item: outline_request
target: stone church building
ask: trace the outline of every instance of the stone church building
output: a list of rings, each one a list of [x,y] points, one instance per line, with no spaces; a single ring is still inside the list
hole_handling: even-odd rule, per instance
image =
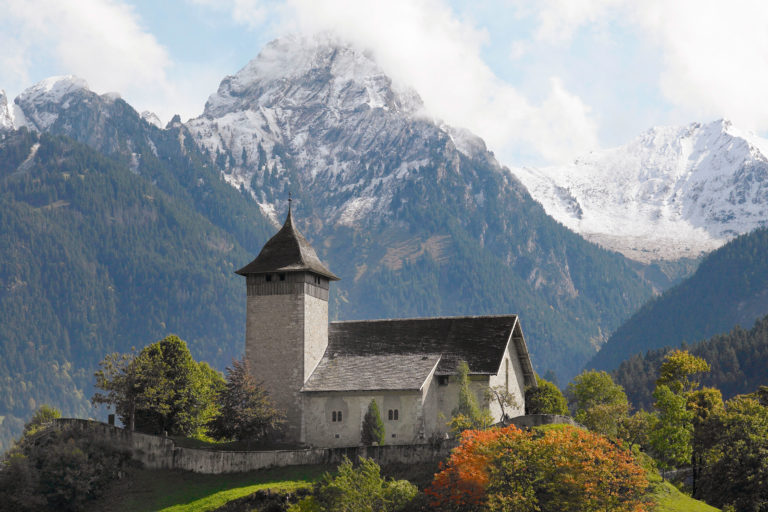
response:
[[[263,384],[277,406],[286,412],[286,433],[288,440],[318,447],[355,446],[360,443],[363,418],[372,399],[376,400],[384,423],[386,444],[420,444],[444,434],[458,400],[457,365],[462,359],[469,365],[471,386],[480,404],[489,407],[495,420],[501,420],[501,409],[497,401],[489,398],[488,388],[500,386],[512,393],[520,407],[505,412],[511,417],[524,414],[524,386],[537,385],[519,319],[516,315],[430,318],[328,322],[328,305],[330,282],[340,280],[320,260],[304,236],[294,227],[290,207],[284,226],[265,245],[255,260],[236,272],[246,278],[247,292],[246,342],[245,353],[253,373]]]

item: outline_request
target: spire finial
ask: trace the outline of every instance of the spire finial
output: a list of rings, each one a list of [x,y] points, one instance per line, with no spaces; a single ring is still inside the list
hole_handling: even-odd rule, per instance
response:
[[[291,190],[290,192],[289,190],[289,195],[288,199],[289,205],[289,213],[291,212],[292,196]]]

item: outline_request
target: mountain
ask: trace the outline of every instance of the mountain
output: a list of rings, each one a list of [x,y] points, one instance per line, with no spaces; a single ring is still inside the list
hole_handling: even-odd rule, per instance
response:
[[[325,36],[314,38],[289,37],[272,43],[238,73],[223,80],[217,92],[208,99],[203,114],[185,125],[231,184],[251,194],[265,213],[278,220],[285,211],[287,190],[294,192],[303,209],[299,218],[312,219],[303,231],[321,241],[331,269],[342,277],[331,310],[339,319],[517,312],[521,314],[541,370],[552,369],[566,376],[574,371],[573,361],[588,357],[623,317],[652,293],[649,284],[632,271],[625,259],[589,244],[548,217],[509,170],[500,165],[478,137],[428,118],[417,92],[391,81],[369,54]]]
[[[184,123],[176,116],[163,129],[150,114],[140,114],[116,94],[96,94],[80,79],[71,76],[48,79],[22,93],[12,105],[14,129],[0,134],[0,263],[0,317],[0,397],[0,421],[6,440],[41,401],[61,406],[66,414],[93,415],[87,403],[97,362],[109,351],[130,351],[173,331],[189,342],[194,356],[221,368],[242,351],[244,285],[231,270],[253,258],[284,216],[289,191],[293,193],[295,221],[340,281],[331,293],[331,317],[348,319],[506,313],[520,313],[535,367],[543,374],[551,369],[566,381],[593,355],[609,333],[652,295],[653,284],[643,275],[648,269],[582,239],[548,216],[511,172],[499,164],[480,138],[427,117],[417,93],[393,82],[376,64],[372,55],[330,39],[289,38],[273,42],[239,73],[224,79],[201,116]]]
[[[729,332],[695,344],[683,347],[696,356],[704,358],[710,365],[711,370],[700,377],[703,386],[714,387],[722,391],[724,400],[739,394],[750,393],[767,384],[766,363],[768,359],[768,315],[758,320],[749,331],[737,326]],[[622,362],[613,373],[615,382],[623,386],[631,402],[635,407],[650,410],[653,403],[652,394],[658,374],[658,370],[664,358],[671,348],[651,350],[644,354],[637,354]]]
[[[568,165],[536,169],[528,168],[514,169],[535,199],[542,203],[549,214],[588,239],[641,261],[695,257],[719,247],[735,236],[768,224],[768,140],[739,130],[725,119],[706,124],[696,123],[680,127],[655,127],[623,146],[589,153]]]
[[[693,343],[730,330],[737,325],[750,325],[768,313],[768,259],[764,258],[768,251],[768,229],[762,228],[745,235],[741,235],[706,257],[692,276],[648,303],[617,329],[591,361],[587,364],[587,368],[610,370],[615,368],[624,360],[652,349],[679,346],[681,342]]]

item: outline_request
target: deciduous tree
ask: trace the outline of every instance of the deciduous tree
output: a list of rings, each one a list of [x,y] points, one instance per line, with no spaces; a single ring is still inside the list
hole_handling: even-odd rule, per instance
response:
[[[568,386],[568,394],[572,397],[573,403],[574,419],[591,430],[612,437],[617,437],[621,420],[626,417],[629,411],[629,405],[626,394],[621,386],[614,383],[610,375],[603,371],[590,370],[579,374]]]
[[[551,414],[568,415],[567,402],[561,391],[552,383],[544,379],[537,376],[537,388],[527,387],[525,391],[525,398],[526,414]]]
[[[97,392],[92,398],[93,404],[103,404],[114,407],[122,422],[145,432],[156,433],[167,432],[172,435],[200,435],[211,414],[211,406],[215,393],[223,384],[223,378],[205,363],[197,363],[192,357],[184,341],[175,336],[171,335],[142,349],[138,354],[110,354],[100,363],[101,369],[96,372],[96,387],[106,392]]]

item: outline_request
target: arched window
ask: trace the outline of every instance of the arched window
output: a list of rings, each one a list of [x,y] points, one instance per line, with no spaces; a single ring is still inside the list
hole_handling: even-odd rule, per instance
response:
[[[398,421],[399,419],[399,410],[397,409],[389,409],[388,412],[388,420],[391,421]]]
[[[337,420],[337,415],[336,411],[333,411],[332,414],[332,422],[336,422]]]
[[[332,415],[331,416],[332,422],[341,422],[342,420],[342,411],[338,410],[340,411],[332,411]]]

